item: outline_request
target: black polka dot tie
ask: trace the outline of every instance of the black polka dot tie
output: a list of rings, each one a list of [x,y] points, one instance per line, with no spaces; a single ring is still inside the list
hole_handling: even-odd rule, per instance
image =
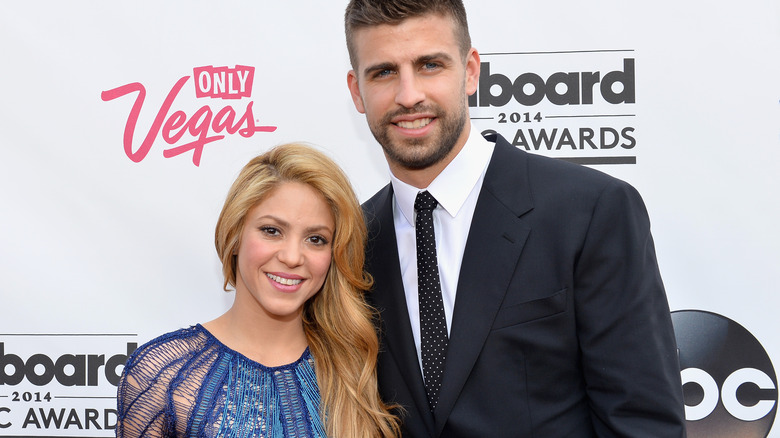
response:
[[[431,410],[435,410],[438,401],[445,361],[448,339],[447,330],[438,269],[432,213],[437,204],[436,200],[429,192],[425,191],[417,195],[414,206],[416,213],[416,234],[419,310],[421,333],[421,352],[425,384]]]

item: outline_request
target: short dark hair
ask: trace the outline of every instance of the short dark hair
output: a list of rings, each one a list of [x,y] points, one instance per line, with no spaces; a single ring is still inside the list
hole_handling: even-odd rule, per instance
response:
[[[465,59],[471,47],[471,41],[469,33],[466,12],[462,0],[350,0],[345,12],[345,30],[348,53],[352,67],[357,69],[357,58],[354,41],[354,32],[359,29],[384,24],[395,25],[406,19],[431,14],[435,14],[452,18],[455,24],[455,36],[460,47],[461,56]]]

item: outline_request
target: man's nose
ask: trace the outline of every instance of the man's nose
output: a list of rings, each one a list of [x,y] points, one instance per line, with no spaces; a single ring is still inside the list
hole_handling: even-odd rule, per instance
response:
[[[412,108],[425,99],[425,93],[420,78],[416,77],[416,75],[409,73],[400,73],[399,81],[398,82],[395,101],[397,104],[407,108]]]

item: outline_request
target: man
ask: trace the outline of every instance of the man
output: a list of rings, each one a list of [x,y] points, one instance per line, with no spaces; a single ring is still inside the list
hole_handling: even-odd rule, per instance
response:
[[[680,373],[668,305],[656,261],[646,210],[638,193],[626,183],[585,167],[522,152],[497,135],[484,139],[469,125],[467,96],[476,91],[480,64],[478,52],[472,47],[461,0],[351,0],[345,15],[347,42],[353,69],[348,74],[348,86],[357,110],[365,115],[372,132],[383,149],[392,174],[391,182],[363,205],[370,231],[366,265],[376,284],[369,298],[380,314],[379,387],[385,400],[400,404],[406,437],[684,437],[685,433]],[[433,226],[435,244],[423,232]],[[429,255],[431,244],[435,247],[432,270]]]

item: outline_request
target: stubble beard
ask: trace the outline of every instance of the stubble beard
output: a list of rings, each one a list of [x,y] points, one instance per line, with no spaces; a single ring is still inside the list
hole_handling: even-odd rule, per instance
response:
[[[376,140],[382,147],[388,160],[407,169],[414,170],[425,169],[442,161],[454,148],[465,126],[467,115],[465,105],[460,106],[456,114],[448,114],[439,107],[427,107],[418,105],[410,109],[404,108],[387,114],[377,123],[369,123],[369,127]],[[408,139],[401,141],[393,141],[390,136],[391,120],[398,116],[417,113],[430,113],[436,115],[437,131],[430,138]]]

